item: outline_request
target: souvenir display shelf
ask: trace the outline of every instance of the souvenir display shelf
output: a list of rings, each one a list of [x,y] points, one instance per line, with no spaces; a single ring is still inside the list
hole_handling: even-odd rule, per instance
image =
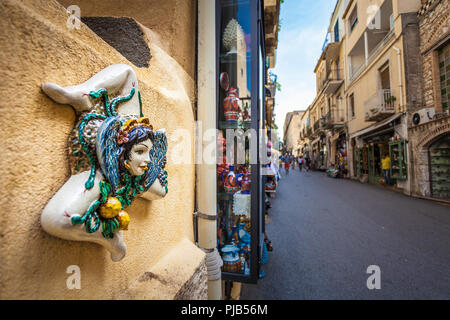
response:
[[[431,189],[432,197],[449,200],[450,198],[450,134],[432,144],[429,149],[430,176],[431,184]]]
[[[396,140],[398,141],[389,142],[389,153],[391,166],[390,167],[390,177],[394,179],[407,179],[407,169],[406,146],[406,140]]]
[[[245,133],[249,130],[259,133],[264,121],[264,101],[261,97],[263,93],[265,76],[263,38],[262,3],[258,0],[216,0],[217,15],[217,77],[218,81],[217,104],[218,154],[217,177],[217,247],[224,263],[222,267],[222,280],[235,282],[256,283],[260,276],[262,220],[262,213],[264,197],[260,160],[250,154],[250,143],[257,144],[258,156],[261,137],[257,134],[243,143],[237,139],[231,144],[226,142],[228,130],[238,130]],[[245,155],[237,155],[240,150],[245,150]]]
[[[368,174],[368,147],[366,146],[362,148],[356,148],[355,151],[356,166],[358,177],[362,177],[366,174]]]

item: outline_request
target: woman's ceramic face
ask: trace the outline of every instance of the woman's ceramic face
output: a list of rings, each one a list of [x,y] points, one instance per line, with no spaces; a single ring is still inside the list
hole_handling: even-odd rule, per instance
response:
[[[152,146],[152,142],[149,137],[149,139],[145,140],[134,145],[131,149],[129,155],[128,163],[130,167],[129,170],[131,174],[135,176],[139,176],[145,173],[148,168],[147,166],[150,161],[149,151],[151,150]]]

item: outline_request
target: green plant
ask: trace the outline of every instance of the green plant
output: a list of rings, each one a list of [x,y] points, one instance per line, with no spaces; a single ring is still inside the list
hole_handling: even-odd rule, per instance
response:
[[[385,100],[386,103],[392,103],[396,101],[396,97],[394,96],[388,96],[390,97],[386,97]]]
[[[281,18],[278,22],[277,31],[280,32],[283,21]]]
[[[275,86],[278,91],[282,91],[281,90],[282,85],[280,83],[276,82],[275,81]]]

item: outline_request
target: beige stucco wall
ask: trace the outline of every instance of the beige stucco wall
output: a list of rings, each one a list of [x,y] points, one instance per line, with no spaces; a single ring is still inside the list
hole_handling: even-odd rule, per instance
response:
[[[4,99],[0,103],[1,121],[0,212],[0,299],[75,299],[148,298],[170,299],[180,295],[180,289],[196,274],[204,274],[204,253],[193,244],[193,224],[195,169],[192,164],[176,165],[171,161],[171,153],[176,143],[169,138],[178,127],[192,133],[194,129],[192,101],[194,94],[194,83],[189,71],[154,41],[148,40],[152,56],[149,68],[135,68],[143,101],[143,111],[155,128],[166,128],[169,142],[167,170],[169,174],[169,194],[162,200],[151,202],[137,198],[128,210],[131,218],[129,230],[125,232],[127,255],[122,261],[114,263],[105,249],[96,244],[61,240],[45,233],[41,228],[39,220],[44,206],[69,177],[67,139],[75,120],[75,113],[70,106],[56,104],[41,91],[40,86],[42,82],[54,82],[64,86],[83,82],[102,69],[114,63],[130,63],[83,24],[80,30],[69,30],[66,25],[68,15],[60,4],[52,0],[27,0],[22,1],[6,0],[0,2],[0,76],[2,80],[0,91]],[[77,264],[81,270],[81,290],[68,290],[66,286],[66,267]],[[163,35],[144,30],[148,37],[158,38],[169,48],[177,41],[180,31]],[[193,61],[195,56],[179,51],[180,60]],[[205,277],[200,277],[195,285],[206,286]],[[185,152],[186,159],[192,158],[192,147]],[[162,12],[153,7],[155,16]],[[187,12],[185,19],[192,18]]]
[[[405,1],[399,0],[392,0],[392,5],[394,20],[394,27],[393,31],[394,35],[377,55],[375,58],[371,59],[368,66],[352,81],[349,78],[347,65],[345,71],[347,75],[346,82],[347,87],[346,92],[347,99],[353,92],[355,99],[355,118],[349,119],[348,130],[350,134],[369,126],[375,122],[366,122],[364,119],[364,102],[376,93],[376,91],[380,86],[378,74],[378,68],[388,61],[389,61],[391,92],[398,99],[395,103],[397,112],[399,112],[399,105],[402,100],[404,108],[406,101],[404,59],[404,39],[402,33],[402,13],[417,12],[420,7],[420,0]],[[345,56],[347,57],[356,44],[364,35],[364,33],[367,29],[367,22],[370,11],[366,11],[368,7],[373,5],[382,6],[384,2],[388,0],[358,0],[357,2],[353,1],[345,17],[347,19],[357,3],[358,10],[358,22],[351,34],[347,34],[345,40]],[[401,84],[399,80],[399,70],[397,52],[393,47],[400,49],[402,57],[400,64]],[[345,26],[348,28],[348,19]]]
[[[404,88],[405,84],[403,60],[403,40],[401,34],[401,27],[396,24],[395,33],[393,37],[383,49],[369,64],[355,79],[347,84],[346,96],[347,98],[347,110],[349,110],[349,103],[348,98],[353,92],[355,105],[355,117],[351,119],[351,113],[348,111],[349,120],[348,125],[348,130],[350,134],[358,131],[375,123],[371,121],[365,121],[365,114],[364,103],[374,95],[381,87],[378,71],[385,63],[389,63],[389,67],[391,90],[392,95],[398,98],[395,103],[396,112],[400,111],[399,106],[401,101],[407,101]],[[398,74],[399,72],[397,52],[393,47],[395,47],[401,50],[402,57],[400,69],[402,80],[400,84]],[[403,95],[403,100],[401,100],[400,95]]]

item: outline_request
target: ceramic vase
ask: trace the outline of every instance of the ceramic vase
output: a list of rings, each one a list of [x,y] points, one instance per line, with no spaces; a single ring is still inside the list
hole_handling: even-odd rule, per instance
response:
[[[227,96],[224,100],[223,105],[224,114],[226,122],[230,122],[234,123],[238,121],[241,113],[241,109],[239,104],[238,89],[231,87],[231,88],[228,92]]]

